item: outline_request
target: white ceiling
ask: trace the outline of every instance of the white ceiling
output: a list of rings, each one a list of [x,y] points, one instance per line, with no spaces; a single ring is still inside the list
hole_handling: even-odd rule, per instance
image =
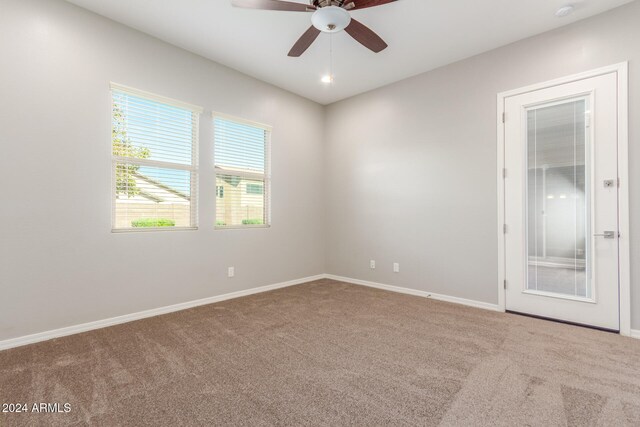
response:
[[[377,32],[390,45],[384,52],[374,54],[353,40],[344,31],[333,35],[333,63],[335,82],[330,86],[320,82],[320,78],[329,71],[329,35],[323,33],[301,58],[289,58],[287,54],[292,45],[310,25],[311,13],[238,9],[231,6],[231,0],[66,0],[92,11],[257,78],[323,104],[328,104],[477,54],[605,11],[633,0],[402,0],[382,6],[352,12],[352,16]],[[568,3],[576,5],[575,13],[565,18],[557,18],[554,11]],[[301,3],[305,0],[291,0]]]

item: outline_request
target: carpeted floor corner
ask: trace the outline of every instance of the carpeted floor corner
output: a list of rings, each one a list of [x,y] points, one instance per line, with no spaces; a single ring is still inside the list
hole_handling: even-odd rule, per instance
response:
[[[406,425],[481,426],[485,425],[580,426],[640,426],[640,341],[594,330],[472,308],[328,280],[320,281],[214,304],[0,352],[0,403],[70,402],[72,412],[51,414],[33,413],[0,413],[0,426],[41,425],[175,426],[180,425],[316,425]]]

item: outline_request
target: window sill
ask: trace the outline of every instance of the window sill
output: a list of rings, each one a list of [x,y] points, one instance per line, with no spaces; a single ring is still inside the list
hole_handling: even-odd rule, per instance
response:
[[[248,225],[226,226],[215,226],[215,230],[234,230],[255,229],[266,229],[271,227],[272,226],[268,224],[266,225]]]
[[[198,227],[145,227],[135,228],[124,228],[112,229],[111,232],[116,234],[125,233],[136,233],[159,232],[168,232],[187,231],[191,231],[198,230]]]

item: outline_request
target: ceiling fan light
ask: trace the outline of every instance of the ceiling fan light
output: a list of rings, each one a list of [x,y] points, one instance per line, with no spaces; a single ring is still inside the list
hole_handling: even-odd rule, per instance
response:
[[[321,78],[322,83],[328,84],[333,83],[334,79],[333,75],[326,75]]]
[[[332,33],[340,31],[347,27],[351,21],[351,17],[349,13],[341,7],[333,6],[325,7],[319,9],[314,12],[311,18],[313,26],[323,32]]]

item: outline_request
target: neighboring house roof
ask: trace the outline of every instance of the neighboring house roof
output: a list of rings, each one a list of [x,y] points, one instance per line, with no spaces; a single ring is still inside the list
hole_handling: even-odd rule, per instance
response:
[[[191,201],[189,196],[177,190],[159,182],[142,174],[136,172],[132,174],[136,182],[139,193],[132,197],[121,197],[117,200],[121,203],[123,202],[130,203],[146,203],[169,204],[187,204]]]

